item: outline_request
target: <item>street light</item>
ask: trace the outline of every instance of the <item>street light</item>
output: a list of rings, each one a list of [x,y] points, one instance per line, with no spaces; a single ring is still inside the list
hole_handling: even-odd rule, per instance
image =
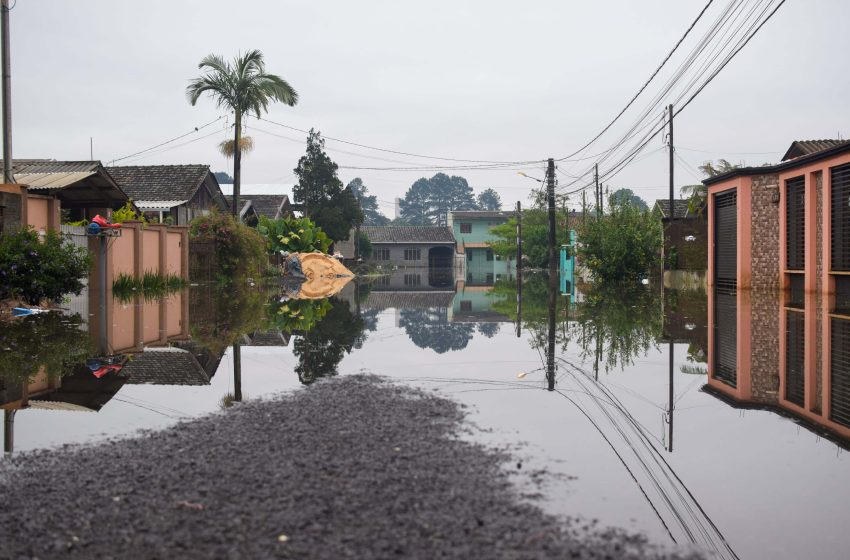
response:
[[[522,176],[536,181],[540,183],[543,183],[543,180],[532,177],[523,172],[519,171],[521,172],[517,172],[517,174]]]

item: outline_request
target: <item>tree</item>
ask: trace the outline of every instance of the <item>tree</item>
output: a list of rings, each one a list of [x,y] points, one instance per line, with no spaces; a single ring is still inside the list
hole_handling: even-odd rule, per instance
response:
[[[453,323],[448,321],[439,308],[430,308],[428,309],[404,309],[400,311],[399,326],[403,327],[410,340],[417,346],[421,348],[430,348],[439,354],[464,349],[473,338],[475,326],[470,323]]]
[[[338,165],[324,152],[324,140],[319,133],[311,129],[308,135],[306,154],[300,158],[294,172],[299,179],[293,190],[293,197],[295,202],[303,205],[305,216],[311,218],[332,240],[337,241],[348,239],[351,228],[357,223],[362,223],[363,215],[352,189],[347,186],[344,190],[337,174]]]
[[[233,177],[226,172],[223,171],[213,172],[213,174],[219,184],[233,184]]]
[[[522,211],[522,231],[523,255],[528,265],[534,268],[545,268],[548,264],[548,216],[546,210],[534,209]],[[516,218],[514,216],[505,223],[492,227],[489,231],[499,239],[489,243],[495,254],[505,258],[514,257],[516,253]],[[559,248],[561,244],[567,242],[565,227],[556,227],[556,244]],[[564,223],[567,216],[565,212],[559,210],[556,215],[557,223]]]
[[[385,226],[391,221],[378,210],[377,197],[373,195],[368,195],[368,189],[363,183],[362,179],[358,177],[349,182],[347,186],[352,192],[358,201],[364,216],[363,224],[370,225]]]
[[[400,202],[400,210],[401,218],[410,225],[432,225],[433,223],[430,218],[429,213],[431,193],[431,186],[428,179],[422,178],[414,183],[406,193],[404,198]]]
[[[629,204],[641,210],[646,211],[649,209],[645,201],[634,193],[631,189],[621,188],[612,193],[609,198],[609,204],[612,206],[620,206]]]
[[[594,278],[603,282],[631,282],[643,276],[658,262],[662,240],[662,226],[660,221],[649,212],[641,210],[630,204],[609,206],[610,211],[599,218],[583,222],[579,227],[579,238],[581,242],[578,249],[579,261],[589,269]]]
[[[454,176],[448,176],[442,173],[438,173],[430,179],[422,178],[416,181],[409,189],[400,203],[401,217],[411,225],[438,225],[446,222],[448,212],[454,210],[475,210],[477,206],[473,191],[464,177]]]
[[[546,188],[544,186],[539,188],[532,188],[529,198],[530,199],[532,208],[544,210],[548,209],[548,204]],[[565,209],[569,199],[568,195],[561,194],[556,191],[555,194],[555,207],[561,209]]]
[[[491,188],[487,188],[478,195],[477,200],[478,209],[484,211],[499,211],[503,208],[499,194]]]
[[[298,102],[298,94],[285,80],[276,75],[266,73],[263,55],[260,50],[251,50],[242,55],[237,55],[232,63],[225,61],[223,57],[211,54],[202,59],[197,68],[205,72],[202,76],[191,80],[187,87],[186,92],[190,104],[194,106],[202,94],[208,93],[214,98],[218,107],[234,112],[233,161],[234,159],[232,215],[236,216],[240,207],[239,203],[241,179],[242,127],[243,116],[253,113],[259,118],[268,108],[270,102],[277,101],[293,107]]]

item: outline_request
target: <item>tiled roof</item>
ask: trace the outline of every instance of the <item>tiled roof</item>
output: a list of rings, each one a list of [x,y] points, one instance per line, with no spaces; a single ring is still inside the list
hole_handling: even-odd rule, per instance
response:
[[[784,161],[806,155],[808,155],[846,144],[850,145],[850,141],[846,140],[826,139],[822,140],[798,140],[793,142],[781,160]]]
[[[689,214],[689,201],[686,199],[674,199],[674,208],[675,214],[674,218],[678,219],[687,217]],[[655,204],[661,212],[663,218],[668,218],[670,214],[669,209],[670,206],[669,199],[658,199]]]
[[[450,213],[456,218],[474,219],[475,218],[488,219],[499,218],[510,219],[517,214],[513,211],[451,211]]]
[[[142,352],[137,354],[124,366],[123,371],[128,377],[128,384],[181,385],[209,385],[210,379],[193,354],[189,351],[173,347],[147,348]]]
[[[209,172],[209,165],[157,165],[155,166],[128,166],[108,167],[107,171],[129,197],[135,201],[183,201],[191,199]]]
[[[270,219],[276,219],[280,217],[279,211],[284,202],[288,200],[288,196],[271,194],[259,195],[251,194],[253,195],[240,195],[240,201],[250,201],[253,207],[259,216],[264,216]],[[233,195],[225,195],[228,206],[232,205]]]
[[[366,234],[369,239],[372,243],[455,243],[455,239],[451,228],[438,226],[361,226],[361,232]]]
[[[423,291],[415,292],[393,291],[373,291],[369,293],[365,301],[361,303],[361,307],[367,309],[385,309],[389,308],[404,309],[410,309],[447,308],[451,306],[454,296],[454,291]]]

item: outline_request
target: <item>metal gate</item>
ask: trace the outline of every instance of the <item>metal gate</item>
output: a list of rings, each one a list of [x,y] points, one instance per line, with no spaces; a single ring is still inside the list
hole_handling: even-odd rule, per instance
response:
[[[850,320],[836,317],[831,317],[830,388],[830,419],[845,426],[850,427]]]
[[[850,164],[831,168],[831,270],[845,272],[850,271]]]
[[[736,387],[737,383],[737,294],[735,289],[719,287],[715,290],[714,305],[714,353],[715,357],[713,377],[732,387]]]
[[[805,181],[803,176],[786,181],[785,209],[786,213],[786,270],[804,270],[805,264]]]
[[[715,284],[719,287],[734,290],[737,286],[737,190],[733,189],[715,195],[714,261],[715,277]]]
[[[804,369],[804,354],[805,348],[804,325],[804,313],[800,311],[789,310],[786,312],[785,345],[785,392],[784,399],[800,407],[804,407],[804,390],[805,386]]]

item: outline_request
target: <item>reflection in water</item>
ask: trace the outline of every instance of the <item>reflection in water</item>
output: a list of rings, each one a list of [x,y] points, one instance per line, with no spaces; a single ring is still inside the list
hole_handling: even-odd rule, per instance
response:
[[[794,418],[798,423],[819,434],[827,437],[850,450],[850,315],[841,314],[834,301],[819,294],[792,291],[783,294],[744,291],[736,292],[716,290],[711,295],[714,301],[710,318],[714,340],[709,349],[709,374],[705,390],[735,407],[764,409]]]
[[[365,336],[363,319],[353,313],[345,300],[334,297],[328,300],[330,307],[327,312],[313,327],[296,338],[293,344],[293,354],[300,360],[294,370],[303,384],[309,384],[322,377],[336,375],[338,366],[343,357],[361,344]]]

